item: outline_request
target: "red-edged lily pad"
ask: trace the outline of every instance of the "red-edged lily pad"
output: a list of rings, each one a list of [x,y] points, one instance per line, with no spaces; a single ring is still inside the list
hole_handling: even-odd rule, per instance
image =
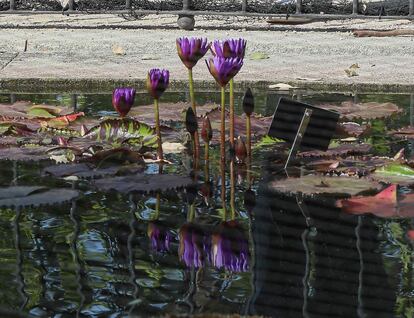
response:
[[[414,217],[414,194],[410,194],[398,196],[397,193],[397,185],[394,184],[389,186],[376,195],[374,196],[361,196],[338,201],[337,206],[341,208],[343,212],[356,215],[367,214],[372,214],[376,216],[385,218]]]
[[[390,131],[389,134],[395,137],[405,139],[414,139],[414,127],[412,126],[408,126],[398,129],[399,130]]]

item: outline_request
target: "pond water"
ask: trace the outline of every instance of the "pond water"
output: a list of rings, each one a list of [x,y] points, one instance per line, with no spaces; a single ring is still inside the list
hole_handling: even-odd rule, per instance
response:
[[[180,314],[213,313],[286,317],[414,317],[412,243],[414,203],[407,207],[413,211],[402,216],[383,209],[361,214],[344,213],[338,205],[341,193],[329,195],[286,193],[273,189],[271,183],[287,178],[280,170],[277,144],[254,146],[251,170],[244,165],[227,163],[224,173],[217,160],[218,149],[213,148],[208,172],[201,160],[198,172],[192,171],[191,158],[185,154],[168,154],[167,159],[175,163],[165,167],[164,174],[196,175],[197,184],[187,188],[147,194],[116,192],[102,192],[91,186],[91,180],[74,180],[45,177],[42,170],[54,163],[47,161],[32,162],[0,161],[0,186],[44,185],[49,187],[78,189],[81,197],[62,204],[33,207],[1,208],[0,213],[0,308],[23,312],[31,317],[117,317]],[[408,162],[414,153],[411,140],[393,138],[385,132],[413,124],[414,106],[409,94],[367,94],[323,93],[303,91],[282,95],[316,105],[325,103],[358,102],[395,103],[402,112],[387,118],[371,120],[357,119],[357,123],[370,122],[370,132],[356,141],[371,144],[370,156],[393,156],[403,147]],[[96,94],[1,94],[0,101],[4,104],[20,100],[74,107],[90,116],[116,115],[111,106],[111,93]],[[271,115],[281,94],[256,91],[256,111],[266,116]],[[198,95],[201,104],[220,101],[219,93],[204,92]],[[185,93],[166,93],[163,99],[173,102],[189,100]],[[398,196],[408,196],[414,193],[408,182],[398,187]],[[144,94],[138,94],[135,105],[151,104],[150,99]],[[144,169],[147,174],[157,174],[158,164],[150,164]],[[387,187],[386,183],[380,184],[380,189],[363,193],[368,197]],[[240,102],[242,94],[236,94],[237,113],[241,114]],[[292,174],[303,173],[305,163],[301,163]],[[315,173],[309,167],[306,173]]]

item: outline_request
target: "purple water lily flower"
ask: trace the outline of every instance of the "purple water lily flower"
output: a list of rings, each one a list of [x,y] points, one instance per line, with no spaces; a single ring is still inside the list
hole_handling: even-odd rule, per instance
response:
[[[192,223],[186,223],[180,228],[179,235],[179,257],[182,262],[184,262],[187,267],[192,267],[199,268],[204,266],[210,255],[211,245],[209,236],[206,230],[199,225]]]
[[[223,41],[217,40],[214,41],[211,46],[211,51],[214,56],[222,57],[227,58],[234,58],[238,57],[242,59],[244,58],[247,41],[241,38],[237,39],[228,39]]]
[[[147,81],[147,89],[151,96],[155,99],[159,99],[159,98],[167,88],[169,84],[169,71],[164,69],[152,69],[148,72]]]
[[[126,116],[127,114],[130,110],[134,103],[136,90],[132,88],[116,88],[113,92],[112,99],[112,103],[114,108],[120,115],[122,117]]]
[[[222,268],[235,272],[246,272],[249,268],[249,245],[243,229],[236,221],[222,222],[212,237],[212,262],[215,267]]]
[[[209,70],[211,74],[215,79],[220,86],[222,87],[226,86],[229,81],[238,73],[243,65],[243,59],[239,58],[225,58],[216,56],[216,57],[209,59],[206,63]]]
[[[188,69],[192,69],[197,63],[199,59],[200,59],[205,55],[208,50],[210,46],[206,38],[193,38],[181,37],[176,40],[177,51],[180,58],[184,64]]]
[[[160,252],[164,252],[169,251],[171,242],[173,238],[172,234],[169,232],[167,228],[158,222],[150,222],[148,225],[147,234],[151,242],[151,248],[155,251]]]

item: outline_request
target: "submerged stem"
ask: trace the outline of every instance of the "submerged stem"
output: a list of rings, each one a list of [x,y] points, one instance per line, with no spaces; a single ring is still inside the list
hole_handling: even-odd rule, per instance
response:
[[[224,161],[225,159],[225,87],[221,87],[221,132],[220,130],[221,136],[220,148],[221,160]]]
[[[155,113],[156,131],[158,142],[158,147],[157,151],[158,157],[159,160],[163,160],[162,140],[161,137],[160,129],[159,114],[159,104],[158,99],[154,99]]]
[[[247,115],[246,118],[246,134],[247,150],[247,154],[250,160],[251,154],[251,119],[250,115]]]
[[[230,112],[230,130],[229,134],[230,138],[230,144],[232,149],[234,149],[234,142],[235,138],[234,133],[234,79],[232,78],[229,83],[229,96],[230,100],[229,104]]]

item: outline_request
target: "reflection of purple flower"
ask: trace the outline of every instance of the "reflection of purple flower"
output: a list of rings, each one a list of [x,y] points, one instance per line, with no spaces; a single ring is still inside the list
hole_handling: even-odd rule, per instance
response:
[[[225,58],[216,56],[216,57],[209,59],[206,63],[209,70],[211,74],[215,79],[219,85],[223,87],[227,85],[227,84],[240,70],[243,65],[243,59],[239,58]]]
[[[120,115],[122,117],[126,116],[129,111],[133,105],[134,103],[136,90],[132,88],[116,88],[113,92],[112,98],[112,102],[113,106],[115,109]]]
[[[202,58],[208,50],[210,45],[207,42],[207,38],[191,38],[183,37],[176,40],[177,51],[180,58],[184,64],[188,69],[191,69],[197,64],[198,60]]]
[[[243,229],[236,221],[222,222],[212,237],[212,262],[215,267],[237,272],[244,272],[248,270],[249,266],[249,245]]]
[[[150,239],[151,243],[151,248],[156,251],[159,252],[165,252],[169,250],[171,241],[173,237],[166,227],[157,222],[150,222],[148,225],[147,234]]]
[[[147,81],[147,89],[151,96],[155,99],[159,99],[159,98],[167,88],[169,84],[169,72],[168,70],[152,69],[148,72]]]
[[[210,240],[208,234],[205,229],[198,225],[193,223],[185,223],[181,228],[179,232],[179,254],[180,260],[184,262],[187,267],[194,267],[196,268],[203,267],[210,253]]]
[[[238,57],[242,59],[244,58],[247,41],[241,38],[237,39],[230,39],[222,41],[218,40],[216,40],[212,43],[211,50],[214,56],[222,57],[227,58],[234,58]]]

